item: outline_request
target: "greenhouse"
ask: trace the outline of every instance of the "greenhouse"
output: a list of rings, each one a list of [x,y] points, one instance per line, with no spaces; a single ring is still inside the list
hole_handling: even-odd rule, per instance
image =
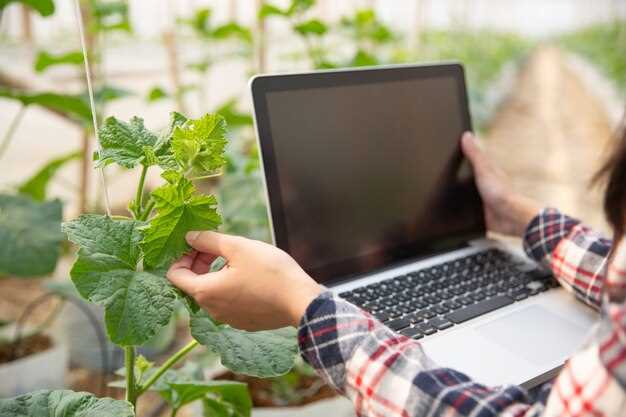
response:
[[[626,3],[622,0],[344,0],[0,0],[0,417],[318,417],[589,416],[626,417],[626,103]]]

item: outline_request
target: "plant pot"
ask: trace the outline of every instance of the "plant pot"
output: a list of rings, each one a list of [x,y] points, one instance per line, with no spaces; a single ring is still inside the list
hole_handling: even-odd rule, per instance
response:
[[[36,390],[41,389],[61,389],[65,387],[65,380],[68,361],[68,357],[67,350],[64,345],[52,338],[52,346],[45,350],[25,356],[13,361],[0,364],[0,398],[12,397]]]

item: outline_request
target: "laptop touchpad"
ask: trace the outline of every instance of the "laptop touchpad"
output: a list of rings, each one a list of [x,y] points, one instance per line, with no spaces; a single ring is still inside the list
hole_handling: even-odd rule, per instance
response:
[[[552,364],[558,361],[563,362],[585,339],[586,332],[584,328],[538,305],[532,305],[525,308],[475,328],[473,329],[480,335],[534,364],[541,366]]]

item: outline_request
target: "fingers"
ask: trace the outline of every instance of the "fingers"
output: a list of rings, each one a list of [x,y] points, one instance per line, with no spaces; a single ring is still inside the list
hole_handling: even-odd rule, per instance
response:
[[[198,285],[197,274],[191,270],[191,268],[194,262],[194,255],[191,254],[185,255],[170,267],[166,274],[167,279],[175,286],[188,294],[194,294]]]
[[[217,256],[222,256],[227,258],[235,252],[241,240],[238,237],[211,231],[193,231],[186,234],[186,241],[195,249],[200,252],[206,253]]]
[[[195,273],[200,274],[205,274],[210,272],[212,263],[217,259],[217,256],[207,253],[198,253],[195,259],[191,268]]]
[[[461,146],[464,154],[470,161],[472,165],[475,170],[480,170],[485,169],[488,165],[488,161],[475,136],[470,132],[465,132],[461,139]]]

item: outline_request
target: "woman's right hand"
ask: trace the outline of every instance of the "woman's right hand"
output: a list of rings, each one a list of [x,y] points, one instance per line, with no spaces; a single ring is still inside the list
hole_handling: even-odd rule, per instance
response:
[[[470,132],[465,132],[461,140],[462,148],[465,155],[471,163],[474,172],[475,178],[484,206],[486,222],[488,230],[502,234],[522,237],[528,224],[540,211],[541,205],[534,200],[513,191],[508,179],[505,174],[488,159],[474,135]]]

